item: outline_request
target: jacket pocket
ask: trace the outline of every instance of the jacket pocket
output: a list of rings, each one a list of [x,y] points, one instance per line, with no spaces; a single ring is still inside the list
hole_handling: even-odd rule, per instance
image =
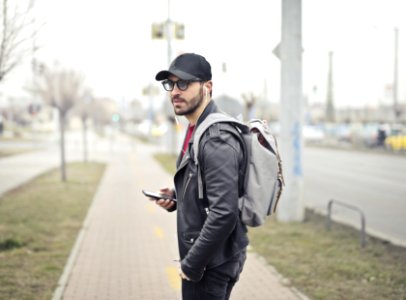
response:
[[[185,243],[189,245],[193,245],[196,240],[199,236],[200,235],[200,231],[195,231],[193,232],[189,232],[183,233],[183,239]]]

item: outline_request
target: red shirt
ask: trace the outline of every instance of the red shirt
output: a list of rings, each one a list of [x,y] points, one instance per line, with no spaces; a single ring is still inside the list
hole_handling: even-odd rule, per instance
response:
[[[188,145],[193,133],[194,129],[195,129],[195,125],[193,125],[193,126],[189,124],[188,126],[188,130],[184,141],[182,152],[182,157],[185,154],[188,149]]]

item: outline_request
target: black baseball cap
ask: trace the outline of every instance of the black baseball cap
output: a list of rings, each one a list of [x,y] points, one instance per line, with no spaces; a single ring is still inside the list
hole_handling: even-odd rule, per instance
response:
[[[211,71],[211,67],[209,63],[203,56],[193,53],[184,53],[175,58],[171,64],[168,70],[163,70],[157,73],[155,77],[156,80],[159,81],[167,79],[170,75],[174,75],[184,80],[199,80],[206,81],[211,80],[212,76]]]

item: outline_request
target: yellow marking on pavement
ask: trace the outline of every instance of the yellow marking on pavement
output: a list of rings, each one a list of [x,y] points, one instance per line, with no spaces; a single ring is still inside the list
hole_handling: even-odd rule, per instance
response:
[[[181,289],[181,281],[178,271],[179,270],[175,267],[166,267],[166,272],[170,286],[175,290],[178,291]]]
[[[164,237],[164,230],[163,232],[162,228],[158,227],[156,227],[155,226],[154,231],[155,236],[161,239],[165,238]]]
[[[149,203],[147,203],[146,208],[149,213],[155,213],[157,208],[155,203],[151,202]]]

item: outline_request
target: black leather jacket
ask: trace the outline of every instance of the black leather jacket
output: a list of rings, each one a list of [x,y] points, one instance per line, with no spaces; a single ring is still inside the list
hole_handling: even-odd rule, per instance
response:
[[[202,277],[205,269],[213,268],[222,264],[248,246],[247,230],[240,220],[238,205],[238,189],[239,171],[244,158],[236,129],[228,124],[219,126],[215,124],[209,128],[203,136],[199,145],[199,160],[204,186],[204,199],[198,200],[198,191],[197,168],[193,160],[193,136],[189,143],[188,151],[183,157],[179,156],[177,164],[177,169],[174,179],[177,202],[177,219],[178,239],[182,271],[193,281],[199,281]],[[211,113],[219,111],[212,100],[198,119],[197,126]]]

